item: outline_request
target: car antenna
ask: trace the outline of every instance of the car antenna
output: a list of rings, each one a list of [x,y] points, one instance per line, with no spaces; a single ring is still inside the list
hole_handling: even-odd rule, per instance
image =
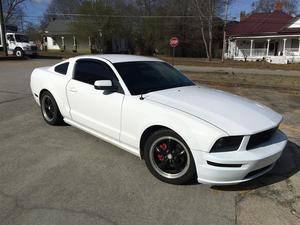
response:
[[[140,96],[139,100],[140,98],[140,100],[144,100],[143,93],[141,93]]]

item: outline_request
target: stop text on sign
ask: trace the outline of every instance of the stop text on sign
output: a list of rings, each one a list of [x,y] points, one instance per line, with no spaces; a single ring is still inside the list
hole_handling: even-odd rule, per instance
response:
[[[170,46],[174,48],[178,46],[179,44],[179,39],[176,37],[172,37],[170,40],[169,45],[170,43]]]

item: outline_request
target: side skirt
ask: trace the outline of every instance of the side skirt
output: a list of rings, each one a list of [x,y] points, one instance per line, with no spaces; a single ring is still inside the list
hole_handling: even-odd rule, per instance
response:
[[[74,121],[67,118],[64,118],[64,121],[68,124],[86,132],[103,140],[122,149],[140,158],[141,159],[139,152],[141,152],[137,149],[133,148],[132,147],[118,141],[116,141],[116,140],[99,133],[93,130],[75,122]]]

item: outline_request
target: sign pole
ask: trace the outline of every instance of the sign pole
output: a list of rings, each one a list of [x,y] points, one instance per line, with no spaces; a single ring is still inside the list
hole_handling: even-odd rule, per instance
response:
[[[172,37],[169,42],[170,45],[172,49],[172,65],[174,66],[175,49],[178,45],[179,43],[179,39],[176,37]]]
[[[2,0],[0,0],[0,21],[1,31],[1,35],[2,43],[5,54],[5,56],[8,56],[7,48],[6,39],[6,34],[4,22],[3,9],[2,4]]]
[[[174,63],[175,51],[175,47],[172,47],[172,64],[174,67]]]

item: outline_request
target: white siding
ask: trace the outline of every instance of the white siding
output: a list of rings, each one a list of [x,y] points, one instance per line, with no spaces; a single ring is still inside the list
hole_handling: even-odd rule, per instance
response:
[[[50,50],[60,50],[60,48],[58,44],[56,43],[52,37],[47,37],[47,48]]]

